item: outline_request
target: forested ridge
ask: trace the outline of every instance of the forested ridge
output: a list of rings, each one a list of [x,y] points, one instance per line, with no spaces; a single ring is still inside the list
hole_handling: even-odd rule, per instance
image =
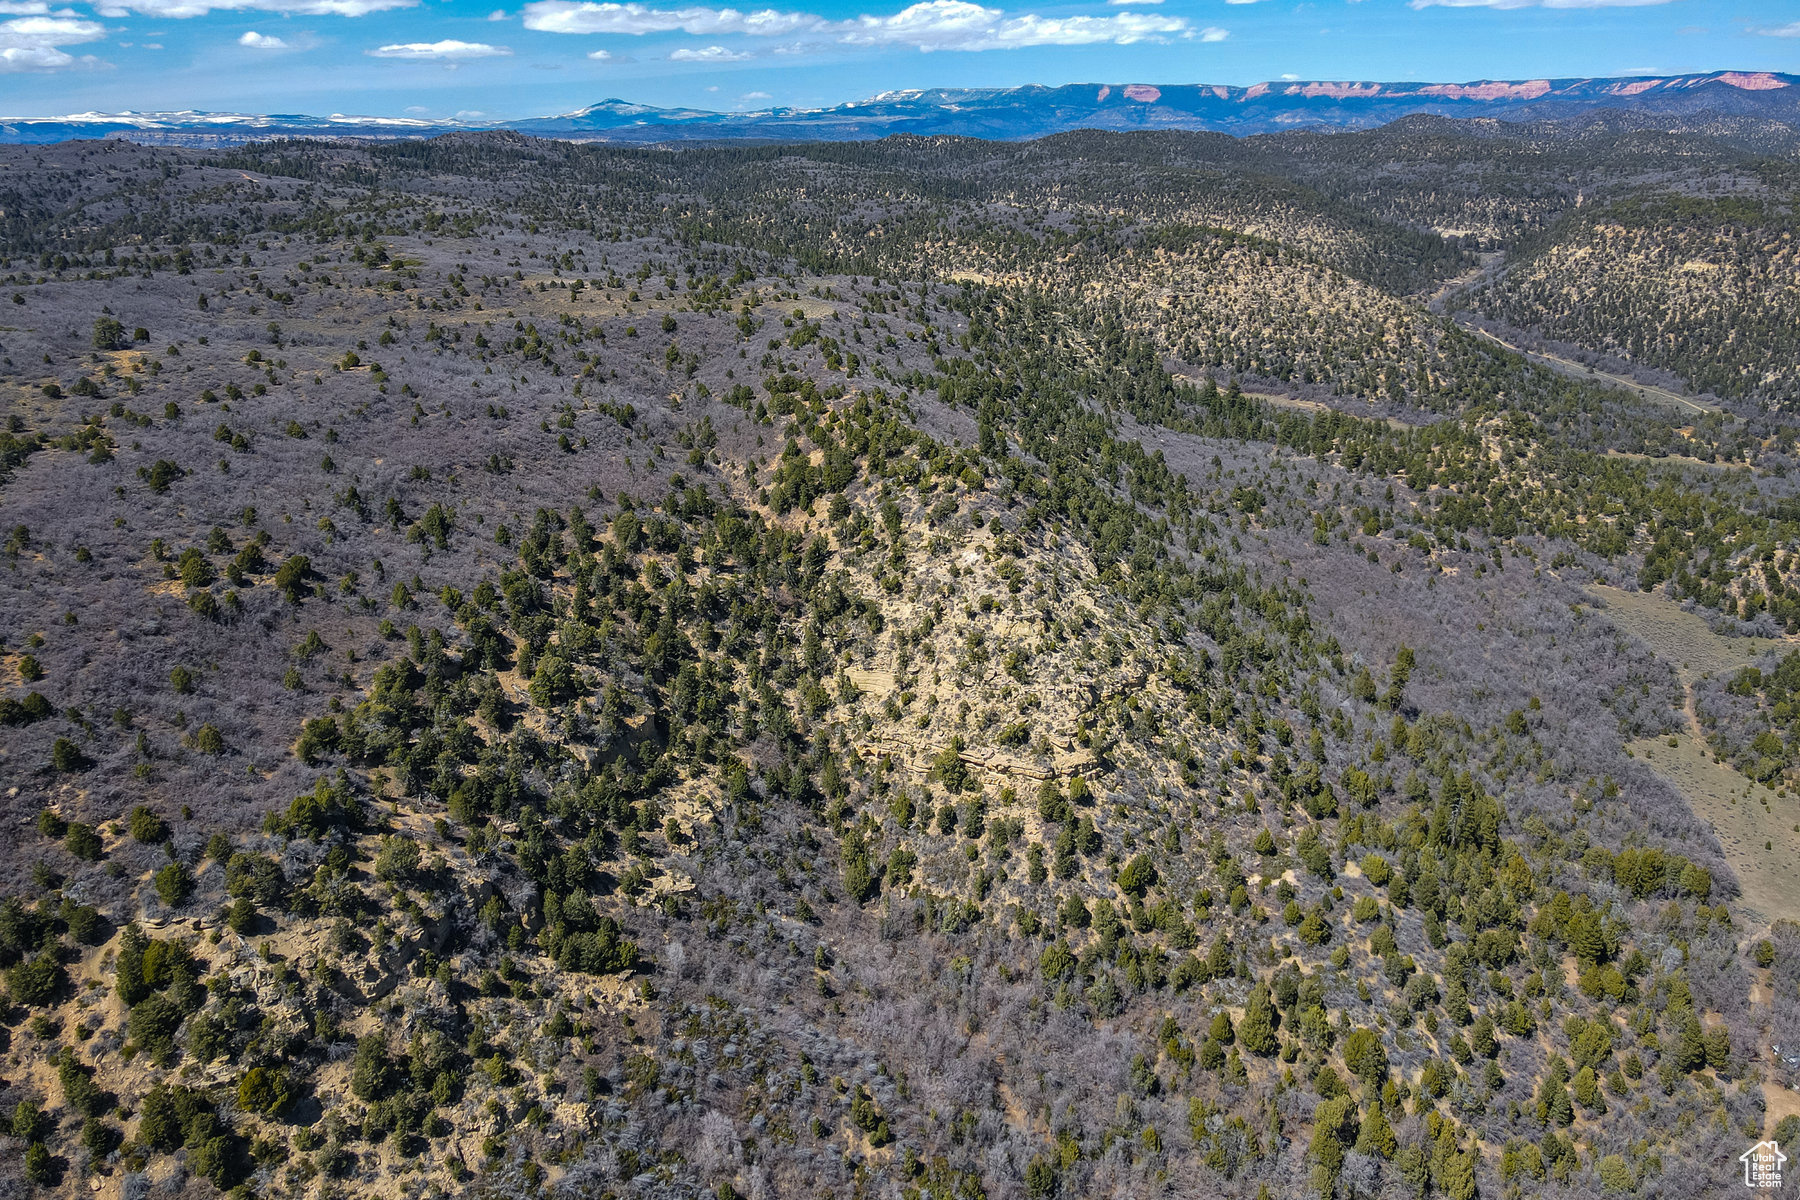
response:
[[[283,142],[206,154],[107,143],[7,149],[0,250],[0,533],[0,784],[17,866],[0,900],[0,1174],[11,1188],[129,1195],[1050,1196],[1698,1196],[1729,1192],[1745,1145],[1800,1128],[1775,1044],[1800,1039],[1800,921],[1740,886],[1738,848],[1627,746],[1698,731],[1786,818],[1791,663],[1694,684],[1593,589],[1622,586],[1735,635],[1800,631],[1800,504],[1782,395],[1740,387],[1701,415],[1510,352],[1426,303],[1462,279],[1479,308],[1588,219],[1566,184],[1618,192],[1775,168],[1701,135],[1505,133],[1428,120],[1350,136],[1066,135],[1020,146],[906,137],[865,145],[625,150],[488,134],[379,145]],[[1645,202],[1644,230],[1726,201]],[[1546,317],[1495,309],[1505,321],[1581,342]],[[1674,309],[1671,338],[1716,318]],[[1782,328],[1768,291],[1746,303]]]

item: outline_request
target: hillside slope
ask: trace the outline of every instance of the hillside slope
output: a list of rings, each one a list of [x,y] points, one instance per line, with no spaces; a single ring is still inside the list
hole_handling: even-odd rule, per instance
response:
[[[273,143],[220,155],[95,145],[9,151],[0,343],[4,646],[0,808],[15,839],[0,925],[7,1003],[0,1172],[56,1194],[986,1196],[1728,1193],[1744,1144],[1800,1125],[1781,1101],[1792,1070],[1765,1047],[1794,1038],[1800,914],[1746,904],[1732,855],[1792,856],[1800,836],[1732,850],[1626,745],[1688,734],[1684,667],[1586,589],[1600,581],[1682,596],[1734,634],[1800,624],[1791,426],[1760,412],[1682,425],[1625,391],[1553,374],[1433,316],[1421,294],[1468,264],[1461,247],[1286,178],[1224,177],[1133,140],[644,152],[483,135],[396,146]],[[1147,188],[1107,191],[1115,160],[1137,156]]]

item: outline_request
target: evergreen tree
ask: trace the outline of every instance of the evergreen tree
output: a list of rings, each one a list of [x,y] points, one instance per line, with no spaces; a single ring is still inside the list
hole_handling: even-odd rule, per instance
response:
[[[1591,1067],[1584,1066],[1576,1074],[1571,1085],[1575,1101],[1588,1111],[1597,1115],[1606,1113],[1606,1105],[1594,1071]]]
[[[1275,1053],[1279,1044],[1276,1035],[1277,1016],[1271,1002],[1267,984],[1259,982],[1252,991],[1237,1030],[1238,1041],[1245,1049],[1259,1056],[1266,1057]]]
[[[1397,1151],[1397,1139],[1379,1101],[1372,1101],[1367,1105],[1355,1145],[1356,1152],[1385,1159],[1391,1159]]]
[[[1495,1057],[1498,1051],[1498,1046],[1493,1019],[1485,1013],[1475,1020],[1471,1028],[1469,1042],[1476,1055],[1491,1059]]]
[[[1675,1061],[1681,1070],[1694,1071],[1703,1068],[1707,1060],[1707,1050],[1703,1029],[1697,1017],[1690,1010],[1683,1019],[1679,1040],[1674,1052]]]
[[[133,1006],[150,994],[150,988],[144,974],[144,955],[150,941],[136,924],[132,922],[123,931],[115,962],[115,989],[121,1000],[128,1006]]]

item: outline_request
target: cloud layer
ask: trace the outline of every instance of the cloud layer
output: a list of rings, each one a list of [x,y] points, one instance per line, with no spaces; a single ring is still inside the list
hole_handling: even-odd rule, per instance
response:
[[[372,57],[391,59],[436,61],[459,61],[512,55],[512,50],[508,47],[446,39],[431,43],[417,42],[385,45],[367,52]]]
[[[100,23],[71,16],[33,15],[0,23],[0,74],[51,70],[72,65],[78,60],[60,47],[94,41],[105,35],[105,29]]]
[[[714,45],[701,48],[679,48],[671,52],[668,57],[669,61],[676,62],[726,63],[747,60],[753,56],[747,53],[732,51],[723,46]]]
[[[1129,12],[1108,16],[1043,17],[1032,13],[1013,15],[966,0],[923,0],[889,16],[864,15],[848,20],[832,20],[810,13],[765,9],[753,11],[699,6],[660,8],[634,2],[620,3],[609,0],[535,0],[523,8],[526,28],[551,33],[630,35],[682,32],[698,36],[741,35],[764,37],[807,35],[850,46],[910,45],[923,50],[978,50],[1056,45],[1121,44],[1196,36],[1188,21],[1178,17]],[[733,61],[723,47],[711,47],[670,56],[677,61]],[[1208,29],[1201,40],[1218,40],[1224,31]]]
[[[638,3],[588,2],[581,0],[538,0],[525,6],[523,11],[525,28],[539,31],[569,34],[619,34],[636,35],[679,31],[700,36],[723,34],[783,35],[816,28],[822,23],[821,18],[807,14],[764,10],[748,13],[729,8],[717,9],[695,6],[661,10]]]
[[[104,17],[119,18],[134,14],[158,18],[181,19],[202,16],[214,11],[252,11],[301,16],[336,16],[355,17],[381,11],[415,6],[419,0],[100,0],[95,5],[96,11]]]

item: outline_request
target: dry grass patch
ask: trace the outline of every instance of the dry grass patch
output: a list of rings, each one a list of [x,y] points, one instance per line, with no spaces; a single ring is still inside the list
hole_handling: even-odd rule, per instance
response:
[[[1791,797],[1777,797],[1727,765],[1715,762],[1702,742],[1688,734],[1671,747],[1666,740],[1647,739],[1631,743],[1626,747],[1681,793],[1695,815],[1711,825],[1744,893],[1738,907],[1764,922],[1800,917],[1800,835],[1793,828],[1800,820],[1800,803]]]

